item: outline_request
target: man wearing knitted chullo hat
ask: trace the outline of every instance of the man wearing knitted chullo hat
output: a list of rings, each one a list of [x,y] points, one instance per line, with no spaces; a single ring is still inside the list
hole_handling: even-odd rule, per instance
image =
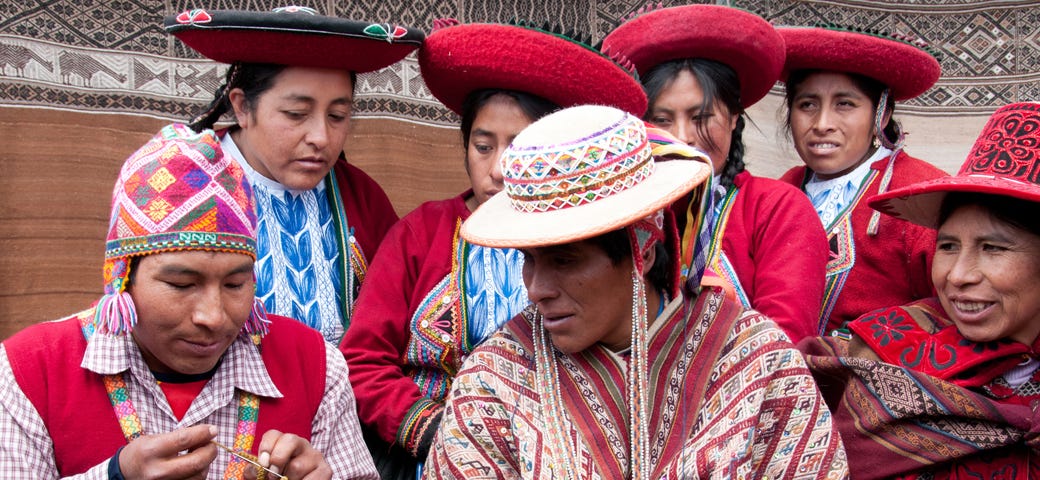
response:
[[[362,443],[345,361],[317,332],[297,322],[267,314],[255,296],[256,216],[252,189],[240,165],[224,155],[214,131],[195,132],[181,125],[167,126],[125,162],[115,185],[104,263],[105,293],[92,308],[58,321],[31,326],[0,345],[0,470],[9,478],[258,478],[269,472],[295,478],[377,478],[373,464]]]

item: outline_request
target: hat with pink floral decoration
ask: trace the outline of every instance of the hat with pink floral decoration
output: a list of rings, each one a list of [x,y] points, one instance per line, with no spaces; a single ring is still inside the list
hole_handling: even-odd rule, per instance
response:
[[[223,154],[218,137],[212,130],[196,132],[183,125],[173,124],[165,127],[126,160],[121,169],[113,191],[111,215],[106,244],[104,268],[105,293],[97,304],[93,326],[98,333],[125,334],[132,330],[137,320],[137,313],[128,289],[132,258],[166,252],[196,250],[238,253],[256,258],[256,214],[252,188],[242,167],[230,157]],[[266,314],[259,302],[254,302],[253,312],[243,329],[246,333],[266,333]]]
[[[946,195],[952,192],[972,192],[1013,197],[1034,202],[1040,202],[1040,103],[1025,102],[1006,105],[995,112],[981,132],[964,163],[956,175],[932,180],[911,185],[869,198],[869,206],[889,215],[931,228],[937,228],[940,207]]]

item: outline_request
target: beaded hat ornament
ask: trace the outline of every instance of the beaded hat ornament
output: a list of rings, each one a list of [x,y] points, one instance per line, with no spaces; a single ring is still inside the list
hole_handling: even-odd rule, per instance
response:
[[[739,9],[716,5],[688,5],[658,9],[641,10],[606,36],[601,46],[606,55],[623,55],[634,65],[639,74],[644,76],[657,65],[674,60],[690,58],[701,58],[716,61],[728,66],[736,72],[741,88],[740,98],[742,106],[749,107],[763,98],[779,78],[784,62],[784,43],[772,25],[758,15]]]
[[[485,246],[518,248],[556,245],[575,242],[624,228],[632,248],[632,291],[631,346],[628,364],[629,470],[633,480],[651,478],[649,416],[649,362],[647,354],[647,296],[643,277],[643,254],[666,237],[663,209],[710,177],[709,159],[700,151],[696,160],[675,160],[655,164],[645,123],[635,116],[612,107],[587,105],[560,110],[536,121],[521,132],[503,154],[501,161],[505,188],[478,208],[463,224],[460,234],[468,241]],[[544,327],[542,314],[536,312],[533,339],[537,387],[547,425],[546,443],[550,444],[552,477],[564,479],[577,478],[573,467],[578,464],[568,425],[570,420],[563,403],[556,352]]]
[[[889,215],[931,228],[937,228],[939,208],[948,192],[972,192],[1013,197],[1029,201],[1040,202],[1040,103],[1024,102],[1006,105],[995,112],[982,130],[964,163],[956,175],[932,180],[911,185],[869,198],[870,207]]]
[[[121,169],[113,191],[111,217],[107,236],[104,267],[105,292],[97,306],[93,325],[98,333],[125,334],[132,330],[137,320],[137,313],[127,288],[132,258],[164,252],[198,250],[240,253],[256,259],[256,215],[252,189],[242,168],[230,157],[224,157],[217,135],[211,129],[196,133],[184,125],[173,124],[165,127],[126,160]],[[253,311],[243,330],[250,334],[264,334],[267,329],[266,313],[258,302],[254,302]]]

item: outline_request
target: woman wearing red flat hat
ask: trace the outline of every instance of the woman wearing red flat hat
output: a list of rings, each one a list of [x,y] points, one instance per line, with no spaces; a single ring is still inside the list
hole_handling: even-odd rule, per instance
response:
[[[439,21],[418,53],[423,79],[433,95],[461,117],[461,130],[470,189],[453,198],[422,204],[391,229],[372,263],[371,272],[359,297],[352,324],[340,346],[347,359],[367,440],[384,479],[414,476],[417,463],[425,459],[443,412],[445,398],[460,364],[474,348],[530,302],[520,274],[525,259],[518,250],[484,247],[465,242],[459,235],[459,226],[475,210],[504,187],[499,157],[520,130],[556,108],[589,103],[614,105],[637,114],[645,110],[646,98],[633,74],[585,44],[543,30],[516,25],[482,24],[459,25],[452,21]]]
[[[874,311],[849,323],[851,338],[825,337],[801,345],[826,397],[833,399],[832,412],[850,452],[849,463],[852,478],[980,478],[1023,479],[1040,477],[1037,404],[1040,396],[1040,212],[1040,103],[1022,103],[1005,106],[992,115],[957,175],[916,183],[870,198],[869,205],[887,215],[938,231],[931,274],[938,296]]]
[[[792,168],[781,179],[804,190],[812,202],[827,233],[830,250],[823,315],[829,333],[869,310],[931,296],[933,290],[928,271],[935,240],[934,231],[877,213],[863,200],[871,195],[947,174],[928,163],[910,156],[903,151],[904,135],[893,116],[894,101],[913,98],[931,87],[941,75],[938,60],[918,46],[899,39],[838,29],[789,27],[777,29],[786,42],[787,54],[785,69],[787,122],[795,147],[805,166]]]
[[[343,147],[348,133],[357,72],[369,72],[397,62],[420,45],[425,34],[392,24],[377,24],[323,16],[306,7],[287,7],[268,12],[190,10],[165,20],[165,29],[205,57],[232,65],[209,108],[190,125],[196,129],[211,128],[226,112],[233,112],[237,124],[221,132],[223,150],[243,164],[252,182],[257,197],[258,221],[257,295],[269,311],[297,319],[321,332],[328,342],[338,343],[349,324],[355,297],[365,276],[367,263],[397,216],[386,194],[368,175],[345,161]]]
[[[684,270],[696,270],[696,265],[707,261],[711,271],[728,280],[744,307],[757,309],[778,323],[794,341],[818,334],[827,250],[823,228],[817,228],[813,208],[798,190],[773,179],[754,177],[745,169],[742,133],[745,125],[744,110],[765,96],[779,77],[784,61],[783,41],[769,23],[757,16],[737,9],[711,5],[692,5],[650,11],[621,25],[604,39],[603,51],[623,53],[637,68],[650,101],[644,119],[684,141],[709,152],[715,173],[711,214],[702,226],[686,220],[687,212],[697,208],[686,198],[673,206],[683,234]]]

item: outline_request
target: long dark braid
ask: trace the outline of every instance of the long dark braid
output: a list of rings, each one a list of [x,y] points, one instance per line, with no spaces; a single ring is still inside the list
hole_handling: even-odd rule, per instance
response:
[[[742,133],[745,127],[745,119],[742,114],[737,117],[736,125],[732,133],[730,148],[726,163],[720,178],[720,184],[727,188],[733,184],[736,176],[745,170],[745,163],[743,159],[745,152],[745,146],[742,140]]]
[[[732,134],[727,160],[720,178],[720,184],[727,188],[732,185],[736,176],[745,170],[744,154],[745,148],[742,139],[742,132],[745,126],[744,109],[741,103],[739,78],[734,70],[727,65],[716,61],[699,58],[688,58],[664,62],[651,69],[642,76],[642,82],[648,97],[650,107],[644,119],[649,120],[648,116],[661,92],[683,71],[687,71],[694,75],[700,85],[704,97],[699,114],[713,113],[716,102],[721,102],[731,114],[737,115],[737,122]],[[701,124],[698,133],[708,148],[713,150],[717,148],[707,131],[707,125]]]

